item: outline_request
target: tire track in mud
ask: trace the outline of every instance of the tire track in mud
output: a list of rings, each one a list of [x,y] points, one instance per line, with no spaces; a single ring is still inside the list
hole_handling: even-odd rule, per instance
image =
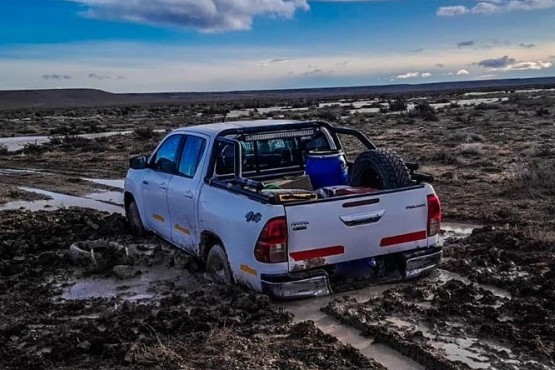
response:
[[[341,320],[328,313],[323,309],[335,298],[331,297],[323,297],[318,298],[281,303],[279,305],[294,315],[294,322],[313,321],[315,326],[325,333],[333,336],[343,343],[351,346],[357,349],[365,356],[377,362],[386,368],[392,370],[420,370],[425,368],[421,365],[396,349],[383,343],[377,342],[374,337],[363,336],[364,331],[357,327]],[[392,287],[391,285],[375,285],[377,286],[367,287],[357,291],[344,293],[345,296],[358,297],[380,296],[386,290]]]

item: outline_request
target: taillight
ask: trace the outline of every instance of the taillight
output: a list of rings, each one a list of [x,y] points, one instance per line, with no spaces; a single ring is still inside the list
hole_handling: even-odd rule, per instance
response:
[[[288,236],[287,229],[287,225],[285,217],[280,217],[269,220],[264,227],[259,237],[254,250],[255,257],[257,261],[267,263],[278,263],[287,261],[287,240]]]
[[[437,195],[432,194],[427,196],[428,208],[428,216],[427,231],[428,237],[433,236],[439,233],[441,225],[441,204],[439,199]]]

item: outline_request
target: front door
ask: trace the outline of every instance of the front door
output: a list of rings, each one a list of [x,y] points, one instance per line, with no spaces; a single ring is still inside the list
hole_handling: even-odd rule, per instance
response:
[[[200,136],[192,135],[186,135],[184,146],[179,159],[177,172],[172,178],[170,187],[168,190],[168,202],[172,225],[171,232],[171,239],[177,245],[194,253],[198,252],[198,206],[199,192],[204,177],[199,168],[199,164],[203,163],[206,150],[206,139]]]
[[[177,155],[183,135],[172,135],[165,139],[158,149],[152,156],[149,162],[149,167],[146,171],[141,185],[142,187],[144,207],[144,221],[147,227],[164,238],[171,239],[171,224],[170,215],[168,207],[167,193],[172,176],[176,171],[177,167]]]

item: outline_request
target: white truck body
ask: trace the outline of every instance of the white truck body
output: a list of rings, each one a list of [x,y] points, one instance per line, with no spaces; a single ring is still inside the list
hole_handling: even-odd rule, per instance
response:
[[[381,191],[368,194],[347,195],[333,198],[273,204],[266,201],[254,191],[243,191],[225,183],[213,181],[215,147],[217,138],[229,131],[256,128],[263,132],[265,128],[281,127],[285,130],[292,125],[303,125],[300,121],[251,121],[247,122],[232,122],[182,128],[169,133],[148,160],[154,161],[161,146],[168,140],[180,141],[179,151],[190,151],[186,143],[202,143],[198,152],[194,174],[190,166],[180,173],[147,167],[143,169],[130,169],[125,182],[125,196],[126,208],[133,200],[137,205],[144,228],[204,260],[211,245],[216,241],[224,247],[234,281],[248,286],[257,291],[264,291],[278,297],[289,298],[329,294],[330,288],[328,268],[341,263],[410,251],[417,253],[405,258],[417,262],[404,276],[411,277],[436,266],[439,260],[438,234],[428,235],[429,212],[428,196],[435,196],[432,186],[426,183],[416,184],[407,188]],[[286,260],[275,263],[261,262],[255,255],[254,250],[265,226],[272,219],[285,219],[287,229]],[[418,260],[423,258],[430,260],[420,266]],[[184,155],[181,163],[188,162]]]

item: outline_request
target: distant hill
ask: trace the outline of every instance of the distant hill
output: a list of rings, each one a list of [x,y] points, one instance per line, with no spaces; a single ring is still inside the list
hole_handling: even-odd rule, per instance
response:
[[[20,90],[0,91],[0,110],[31,108],[81,107],[147,104],[176,104],[192,102],[201,102],[224,101],[285,99],[308,98],[325,98],[371,96],[402,94],[419,94],[428,93],[433,94],[474,91],[507,90],[521,88],[550,88],[555,87],[555,76],[546,78],[512,79],[415,84],[322,88],[275,90],[262,90],[215,92],[186,92],[164,93],[126,93],[120,94],[91,89]]]

